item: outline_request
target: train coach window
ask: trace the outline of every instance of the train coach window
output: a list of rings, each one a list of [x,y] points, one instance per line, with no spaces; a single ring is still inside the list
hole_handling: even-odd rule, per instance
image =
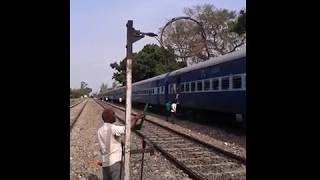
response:
[[[174,93],[174,88],[173,84],[170,84],[169,87],[169,93],[172,94]]]
[[[180,83],[180,88],[181,92],[184,92],[184,86],[185,88],[184,83],[182,83],[181,85]]]
[[[210,80],[205,80],[204,83],[204,90],[206,91],[210,90]]]
[[[229,77],[225,77],[227,78],[222,78],[222,89],[229,89]]]
[[[189,89],[190,84],[188,83],[186,83],[185,91],[188,92],[190,91],[190,87]]]
[[[213,79],[212,82],[212,89],[215,90],[219,90],[219,79]]]
[[[195,82],[191,82],[191,92],[194,92],[195,90]]]
[[[152,94],[156,94],[154,92],[154,89],[152,89]]]
[[[240,89],[242,87],[241,80],[241,76],[234,76],[232,80],[233,85],[233,89]]]
[[[198,81],[197,84],[197,91],[202,91],[202,81]]]

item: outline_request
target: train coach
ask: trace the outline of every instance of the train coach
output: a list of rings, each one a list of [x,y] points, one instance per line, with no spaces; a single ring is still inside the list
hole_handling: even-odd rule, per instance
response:
[[[235,119],[242,122],[245,122],[246,106],[246,48],[229,54],[214,58],[210,58],[209,60],[187,67],[183,68],[135,83],[132,86],[132,103],[148,103],[157,106],[164,106],[166,102],[171,101],[178,100],[180,111],[185,112],[213,111],[234,114]],[[120,98],[125,99],[125,87],[121,87],[110,91],[105,94],[109,99],[116,101]]]

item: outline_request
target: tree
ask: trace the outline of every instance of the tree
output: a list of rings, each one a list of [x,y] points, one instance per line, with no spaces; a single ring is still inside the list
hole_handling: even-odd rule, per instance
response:
[[[107,91],[108,87],[108,85],[103,83],[102,84],[100,87],[100,89],[99,93],[105,93]]]
[[[246,39],[245,26],[245,12],[243,9],[238,15],[236,11],[232,11],[225,9],[216,9],[213,5],[209,4],[205,4],[200,6],[195,6],[191,8],[185,8],[184,13],[194,19],[201,23],[205,32],[206,36],[206,41],[210,55],[214,57],[222,55],[238,50],[239,47],[245,44]],[[186,22],[182,21],[172,28],[174,30],[164,31],[168,34],[163,34],[173,46],[178,47],[178,50],[185,53],[200,52],[198,48],[202,48],[204,46],[200,43],[203,42],[199,37],[198,33],[195,34],[196,27]],[[190,60],[194,62],[198,62],[203,61],[199,58],[201,54],[187,59],[181,59],[184,61]]]
[[[185,14],[196,19],[202,23],[207,36],[207,41],[209,50],[211,55],[216,56],[223,55],[237,50],[238,47],[242,46],[245,42],[246,38],[245,34],[240,35],[232,31],[232,29],[234,26],[237,16],[236,12],[225,9],[218,9],[213,6],[214,5],[206,4],[202,6],[196,6],[192,8],[187,8],[184,10]]]
[[[145,45],[143,49],[137,53],[133,53],[133,59],[132,82],[136,82],[162,74],[171,71],[181,68],[186,66],[186,64],[182,62],[177,62],[174,57],[173,54],[155,44],[149,44]],[[115,69],[117,71],[113,75],[113,79],[119,82],[124,86],[126,82],[126,59],[123,59],[119,64],[115,62],[110,64],[111,68]]]
[[[88,85],[86,82],[82,81],[81,84],[80,88],[81,86],[81,89],[85,89]]]
[[[89,95],[92,91],[92,89],[87,86],[89,85],[85,82],[83,80],[80,84],[80,89],[74,89],[70,88],[70,98],[79,98],[84,95],[90,96]]]
[[[119,82],[118,81],[114,81],[112,84],[112,89],[116,88],[116,87],[120,86]]]
[[[240,11],[240,15],[238,16],[237,20],[234,24],[232,28],[232,31],[238,33],[236,34],[242,35],[246,33],[246,11],[245,9]]]
[[[201,27],[196,23],[190,20],[182,19],[178,19],[180,20],[174,21],[169,24],[163,29],[164,27],[160,28],[161,33],[164,29],[164,31],[162,34],[163,45],[169,49],[173,53],[180,57],[177,57],[184,62],[188,61],[188,57],[198,56],[201,57],[205,51],[205,45],[206,39],[203,38],[202,33]]]

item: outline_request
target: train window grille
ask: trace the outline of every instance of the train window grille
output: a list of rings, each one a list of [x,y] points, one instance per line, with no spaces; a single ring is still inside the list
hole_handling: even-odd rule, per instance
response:
[[[184,86],[185,88],[184,83],[182,83],[181,85],[180,83],[180,88],[181,92],[184,92]]]
[[[241,76],[233,76],[232,81],[233,89],[241,89],[242,85],[241,80]]]
[[[190,86],[190,83],[186,83],[185,92],[189,92],[190,91],[190,87],[189,89]]]
[[[230,86],[229,82],[230,84],[229,77],[226,78],[222,78],[222,82],[221,83],[222,89],[225,89],[223,90],[228,89],[229,89],[229,84]]]
[[[203,87],[203,82],[201,81],[197,81],[197,91],[202,91]]]
[[[172,94],[173,94],[174,90],[174,88],[173,84],[170,84],[169,87],[169,93]]]
[[[213,79],[212,82],[212,89],[215,90],[219,90],[219,79]]]
[[[195,90],[195,82],[191,82],[191,92],[194,92]]]
[[[244,74],[243,77],[243,89],[246,89],[246,74]]]
[[[204,91],[206,91],[210,90],[210,80],[204,80]]]
[[[172,94],[175,94],[176,90],[175,92],[175,84],[172,84]]]

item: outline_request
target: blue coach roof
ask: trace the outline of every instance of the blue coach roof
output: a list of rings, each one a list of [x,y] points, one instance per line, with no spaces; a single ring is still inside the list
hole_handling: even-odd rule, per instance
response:
[[[191,71],[198,69],[204,68],[205,67],[214,65],[230,61],[241,58],[246,56],[246,48],[243,48],[243,49],[221,56],[217,57],[213,57],[206,61],[187,67],[176,70],[171,72],[156,76],[155,77],[144,80],[134,83],[133,82],[133,86],[135,86],[144,83],[151,82],[157,80],[159,80],[163,78],[169,74],[169,76],[177,75]],[[111,92],[116,90],[125,88],[125,86],[124,86],[112,90],[107,92]]]
[[[221,56],[217,57],[213,57],[206,61],[187,67],[183,68],[167,73],[144,80],[134,83],[133,86],[136,85],[153,81],[158,80],[163,78],[167,75],[170,74],[169,76],[177,75],[191,71],[198,69],[204,68],[205,67],[214,65],[230,61],[241,58],[246,56],[246,48]]]

